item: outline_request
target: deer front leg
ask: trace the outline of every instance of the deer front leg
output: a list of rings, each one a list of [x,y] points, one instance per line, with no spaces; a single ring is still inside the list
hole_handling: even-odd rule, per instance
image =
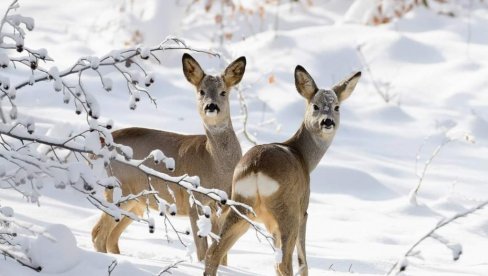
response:
[[[110,233],[115,226],[116,224],[113,217],[103,212],[99,220],[92,230],[92,240],[94,247],[96,251],[105,253],[107,252],[106,245],[107,238]]]
[[[212,221],[212,231],[215,235],[216,234],[220,235],[221,231],[222,222],[223,216],[219,217],[215,216],[217,215],[212,215],[211,219]],[[220,265],[228,266],[227,265],[227,254],[225,254],[222,258]],[[212,244],[217,242],[218,241],[212,240]],[[213,213],[215,214],[215,210]]]
[[[308,267],[306,257],[306,250],[305,246],[306,236],[306,226],[308,215],[306,211],[304,215],[301,219],[298,234],[297,246],[296,244],[298,259],[299,267],[301,276],[308,276]]]
[[[205,237],[199,237],[198,234],[199,229],[198,228],[197,223],[198,217],[198,213],[196,204],[195,204],[190,208],[190,212],[189,214],[192,231],[196,248],[198,261],[201,261],[205,259],[205,255],[208,248],[207,238]]]
[[[120,251],[118,243],[121,235],[125,230],[133,221],[133,220],[129,218],[124,216],[115,226],[111,231],[107,238],[106,242],[106,246],[107,252],[115,254],[120,254]],[[139,217],[142,217],[144,213],[144,205],[136,203],[133,201],[123,208]]]
[[[222,262],[222,258],[226,255],[228,251],[241,236],[246,232],[249,227],[249,224],[241,218],[234,212],[230,210],[228,210],[223,218],[224,222],[221,229],[220,238],[219,242],[214,242],[207,252],[205,265],[205,269],[204,276],[215,276],[220,262]]]

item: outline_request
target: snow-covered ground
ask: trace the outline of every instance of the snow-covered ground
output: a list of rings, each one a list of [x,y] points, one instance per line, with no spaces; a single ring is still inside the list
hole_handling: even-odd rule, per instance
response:
[[[302,4],[285,5],[280,8],[279,31],[273,30],[275,8],[268,10],[264,21],[255,16],[249,16],[254,35],[243,22],[231,41],[225,42],[224,49],[218,47],[213,16],[195,8],[186,11],[180,5],[170,12],[153,0],[147,0],[146,14],[135,19],[119,11],[119,5],[113,0],[55,0],[47,1],[21,0],[21,14],[36,18],[36,30],[28,35],[28,44],[48,49],[60,68],[65,68],[82,56],[101,55],[114,48],[123,48],[125,30],[120,25],[133,23],[145,30],[146,40],[153,44],[174,33],[196,48],[221,50],[225,59],[192,53],[205,70],[219,72],[228,61],[242,55],[247,57],[247,68],[242,84],[249,112],[249,132],[261,143],[283,141],[294,133],[303,119],[304,103],[294,88],[293,71],[297,64],[305,66],[320,87],[328,87],[355,70],[363,70],[363,76],[354,93],[342,107],[341,127],[332,146],[311,176],[312,190],[307,231],[307,253],[310,275],[384,275],[403,253],[442,218],[452,216],[488,199],[488,8],[473,8],[451,18],[419,7],[393,23],[374,27],[345,22],[343,16],[352,1],[317,1],[313,7]],[[32,254],[45,263],[43,272],[37,273],[10,260],[0,260],[0,275],[108,275],[107,268],[115,258],[118,263],[111,275],[153,275],[177,260],[186,260],[170,271],[175,275],[202,275],[203,264],[188,258],[187,251],[170,231],[168,242],[160,220],[155,234],[149,234],[146,225],[133,223],[121,237],[121,255],[95,253],[91,241],[91,230],[101,212],[72,190],[58,190],[45,186],[40,207],[27,203],[16,191],[0,190],[0,203],[14,208],[17,219],[46,227],[61,243],[53,245],[49,239],[40,238],[31,242]],[[100,91],[98,98],[104,107],[102,117],[114,119],[116,128],[142,126],[184,133],[203,133],[203,128],[195,108],[194,92],[183,76],[180,61],[182,52],[169,52],[163,56],[163,64],[151,66],[156,75],[156,85],[150,90],[159,103],[156,109],[145,98],[135,111],[129,111],[127,93],[114,88],[112,96]],[[428,239],[417,248],[421,254],[410,258],[406,275],[488,275],[488,210],[482,210],[443,228],[439,233],[453,243],[463,244],[463,255],[454,262],[450,250],[436,240]],[[250,230],[229,252],[229,267],[220,267],[221,275],[274,275],[274,255],[267,243],[256,238],[256,233]],[[49,90],[49,84],[26,89],[18,93],[19,111],[41,118],[44,129],[60,121],[76,125],[84,123]],[[417,206],[410,203],[408,194],[418,183],[415,160],[422,145],[417,171],[421,172],[425,163],[446,136],[457,138],[443,147],[428,169],[419,193]],[[242,118],[237,94],[235,90],[231,97],[233,120],[245,151],[252,145],[242,134]],[[189,228],[189,219],[174,218],[175,225],[181,229]],[[379,94],[377,84],[392,97],[387,104]],[[150,13],[154,10],[164,11],[169,25],[164,25],[165,17]],[[477,141],[473,144],[464,138],[467,133]],[[9,1],[0,2],[2,14]],[[191,237],[183,237],[185,242],[191,242]]]

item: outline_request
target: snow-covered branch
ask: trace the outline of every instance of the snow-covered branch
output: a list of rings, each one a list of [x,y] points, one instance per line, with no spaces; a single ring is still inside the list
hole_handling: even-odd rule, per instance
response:
[[[415,167],[418,178],[418,182],[414,189],[412,189],[409,195],[409,199],[410,203],[416,205],[417,203],[417,196],[420,188],[425,178],[427,172],[429,168],[434,160],[445,146],[454,141],[462,141],[467,142],[471,144],[475,144],[475,139],[472,135],[468,133],[463,131],[459,131],[448,129],[443,134],[442,140],[438,146],[434,149],[429,158],[425,162],[421,172],[419,173],[417,172],[418,164],[420,158],[420,154],[428,138],[425,139],[423,144],[419,148],[417,152]]]
[[[174,268],[177,268],[179,264],[184,262],[184,260],[179,260],[167,266],[160,271],[157,275],[158,276],[160,276],[166,273],[171,274],[170,270]]]
[[[448,240],[438,235],[436,231],[440,229],[454,221],[467,216],[487,206],[488,205],[488,201],[485,201],[461,213],[455,215],[450,218],[440,220],[434,227],[419,239],[411,246],[407,250],[402,256],[390,269],[386,275],[396,275],[401,272],[407,269],[408,265],[408,261],[407,258],[414,255],[415,248],[427,238],[432,238],[439,241],[452,251],[453,256],[453,260],[457,261],[462,253],[462,246],[456,243],[452,243]]]
[[[180,234],[189,235],[189,231],[178,231],[168,217],[176,214],[176,202],[167,202],[158,196],[158,188],[150,179],[159,179],[179,186],[189,193],[190,204],[195,204],[201,217],[198,222],[199,234],[203,237],[209,235],[214,239],[220,239],[215,233],[211,233],[211,208],[203,204],[194,197],[195,192],[217,201],[217,216],[221,211],[219,205],[226,205],[249,223],[270,242],[270,237],[245,214],[254,214],[252,207],[230,200],[224,191],[202,187],[197,176],[171,176],[144,165],[147,160],[165,164],[167,171],[175,171],[175,161],[156,148],[142,160],[133,159],[132,148],[114,142],[111,132],[114,121],[100,118],[104,107],[97,99],[97,94],[87,82],[87,72],[95,73],[101,88],[107,92],[111,91],[114,83],[106,74],[113,73],[125,82],[130,99],[129,108],[133,110],[144,95],[152,104],[157,103],[148,90],[156,79],[144,63],[148,60],[160,61],[156,53],[171,50],[184,50],[219,55],[212,52],[192,48],[179,39],[171,37],[154,47],[137,47],[115,51],[101,57],[83,57],[64,70],[59,70],[45,48],[36,50],[26,45],[26,33],[34,29],[34,19],[11,13],[19,7],[18,0],[14,0],[5,13],[0,26],[0,90],[0,116],[3,122],[0,127],[0,189],[11,189],[20,193],[30,202],[40,204],[43,186],[50,185],[60,189],[72,188],[92,204],[118,221],[124,217],[147,224],[151,233],[155,231],[155,222],[148,209],[147,216],[141,217],[120,207],[124,203],[134,200],[149,202],[150,196],[155,199],[159,207],[159,215],[163,216],[166,233],[169,226],[183,244]],[[80,115],[84,115],[85,124],[76,129],[56,122],[47,132],[38,126],[36,118],[30,115],[28,110],[18,110],[17,95],[21,90],[42,82],[51,82],[56,96]],[[119,162],[143,172],[148,178],[148,188],[137,194],[122,195],[119,181],[114,177],[103,176],[100,172],[109,167],[111,162]],[[16,221],[3,214],[0,218],[0,250],[3,255],[35,270],[43,269],[31,263],[28,252],[19,251],[19,246],[12,239],[19,233],[9,227]],[[106,198],[95,191],[102,189],[112,189],[112,198]],[[19,76],[25,80],[15,83]],[[43,66],[52,63],[50,68]],[[246,212],[239,212],[236,207]]]
[[[28,234],[33,235],[43,235],[41,228],[30,225],[21,224],[14,219],[14,210],[7,206],[0,205],[0,255],[13,259],[23,266],[28,267],[36,271],[41,271],[42,268],[32,262],[27,253],[25,246],[22,246],[22,241]],[[25,233],[21,233],[18,229],[23,229]]]

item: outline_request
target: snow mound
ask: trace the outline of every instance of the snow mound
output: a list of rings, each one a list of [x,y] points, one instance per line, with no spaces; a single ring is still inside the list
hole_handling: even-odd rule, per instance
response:
[[[401,36],[388,47],[387,51],[392,59],[396,59],[402,61],[412,63],[438,63],[446,61],[440,52],[440,51],[433,47],[408,37],[404,36]]]
[[[352,196],[359,199],[373,201],[390,199],[396,197],[396,194],[382,184],[371,175],[363,171],[349,168],[332,166],[318,166],[312,174],[312,185],[311,190],[316,193],[320,193],[343,194]]]
[[[412,216],[429,217],[437,217],[441,218],[442,216],[437,212],[428,206],[424,204],[417,204],[419,205],[411,204],[405,197],[405,200],[402,200],[398,201],[394,204],[392,204],[392,207],[391,212],[406,215]]]
[[[76,240],[72,233],[65,225],[56,224],[50,226],[46,229],[45,234],[38,237],[38,238],[31,241],[29,249],[30,255],[34,263],[41,266],[43,272],[54,273],[64,272],[71,269],[81,261],[81,254],[80,250],[77,246]]]
[[[369,118],[374,120],[381,121],[389,120],[397,122],[409,122],[413,120],[413,118],[400,107],[401,106],[390,104],[379,106],[375,106],[370,110],[366,111],[366,113],[369,117]]]
[[[471,131],[478,141],[482,141],[486,143],[488,143],[488,121],[487,121],[482,117],[478,115],[474,115],[469,118],[469,122],[468,123]]]

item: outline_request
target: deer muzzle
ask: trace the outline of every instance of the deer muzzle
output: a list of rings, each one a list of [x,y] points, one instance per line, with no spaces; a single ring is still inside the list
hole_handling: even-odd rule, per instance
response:
[[[204,109],[206,115],[209,116],[213,116],[217,115],[220,111],[220,109],[217,104],[211,103],[209,104],[207,104]]]
[[[328,129],[332,129],[336,125],[334,121],[328,118],[327,119],[323,119],[320,123],[321,128]]]

